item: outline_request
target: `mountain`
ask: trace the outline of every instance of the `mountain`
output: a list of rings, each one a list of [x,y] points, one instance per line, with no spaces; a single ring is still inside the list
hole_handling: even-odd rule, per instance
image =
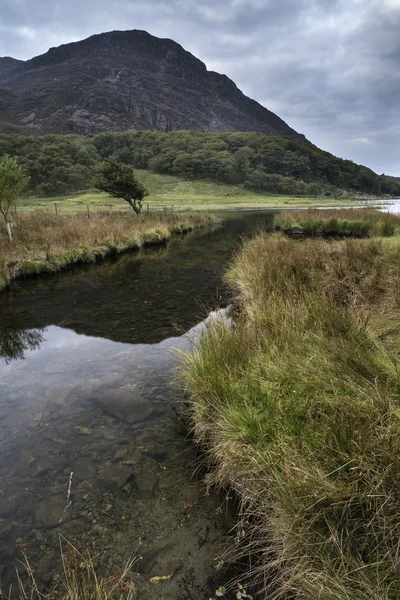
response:
[[[19,65],[25,64],[24,63],[24,61],[22,61],[9,57],[0,57],[0,79],[3,75],[5,76],[6,75],[13,70]]]
[[[157,130],[162,131],[189,129],[203,131],[253,131],[305,140],[304,136],[296,132],[275,114],[244,95],[228,77],[208,70],[203,63],[172,40],[156,38],[144,31],[115,31],[92,36],[85,40],[50,49],[47,53],[27,61],[18,61],[8,57],[0,59],[0,131],[21,130],[40,133],[71,133],[88,134],[111,131]]]

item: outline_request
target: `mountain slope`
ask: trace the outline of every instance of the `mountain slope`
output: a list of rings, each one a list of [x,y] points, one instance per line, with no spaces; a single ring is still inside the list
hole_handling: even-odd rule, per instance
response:
[[[244,95],[228,77],[208,70],[204,64],[172,40],[156,38],[143,31],[116,31],[93,36],[85,40],[51,49],[45,54],[24,62],[8,58],[0,58],[0,120],[0,130],[4,131],[5,123],[32,129],[42,133],[95,133],[107,131],[192,129],[202,131],[254,131],[306,140],[276,115]]]

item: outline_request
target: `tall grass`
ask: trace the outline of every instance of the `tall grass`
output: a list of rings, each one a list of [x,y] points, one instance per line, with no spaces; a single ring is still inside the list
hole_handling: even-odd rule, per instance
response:
[[[14,239],[11,244],[8,240],[5,228],[0,228],[0,289],[6,285],[11,279],[37,273],[57,271],[72,263],[94,261],[113,253],[118,253],[130,249],[137,249],[144,245],[166,242],[173,233],[180,233],[212,223],[212,217],[200,214],[146,213],[137,218],[123,213],[115,213],[111,216],[107,213],[93,215],[89,219],[85,214],[62,216],[57,216],[45,211],[35,211],[26,215],[20,215],[12,230]]]
[[[400,279],[400,245],[374,240],[348,240],[341,242],[299,241],[263,234],[249,242],[235,259],[229,278],[237,293],[239,309],[232,327],[222,321],[209,327],[185,359],[182,376],[192,396],[192,421],[195,438],[205,448],[210,467],[209,482],[235,490],[241,501],[240,544],[235,553],[249,556],[249,579],[257,581],[267,599],[290,598],[313,600],[392,600],[400,598],[400,476],[399,335]]]
[[[138,591],[137,586],[130,575],[135,559],[129,560],[120,573],[111,573],[106,576],[99,575],[99,568],[95,565],[95,561],[87,550],[81,551],[69,541],[65,540],[61,547],[62,572],[58,582],[50,591],[43,589],[30,563],[24,543],[21,548],[22,555],[21,568],[16,570],[18,589],[10,589],[8,593],[0,591],[0,598],[6,600],[17,598],[23,600],[136,600]]]
[[[301,233],[307,237],[348,237],[365,238],[373,235],[385,237],[393,236],[400,231],[400,216],[380,211],[373,208],[331,209],[324,210],[311,208],[306,210],[299,210],[281,213],[275,218],[275,224],[277,228],[289,234],[294,232]]]

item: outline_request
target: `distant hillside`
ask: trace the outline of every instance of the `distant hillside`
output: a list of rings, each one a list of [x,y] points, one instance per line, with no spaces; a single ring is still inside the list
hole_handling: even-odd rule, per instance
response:
[[[358,195],[362,194],[383,195],[400,195],[400,185],[348,160],[342,160],[310,144],[293,139],[257,133],[204,133],[189,131],[175,131],[167,133],[143,131],[126,133],[103,133],[93,136],[61,135],[36,136],[0,135],[0,156],[6,153],[17,156],[30,175],[30,194],[51,196],[89,189],[92,185],[97,165],[103,160],[109,158],[157,173],[173,175],[182,180],[206,179],[236,186],[262,194],[277,193],[287,195]]]
[[[143,31],[116,31],[93,36],[85,40],[52,48],[45,54],[24,62],[8,58],[0,58],[0,132],[11,132],[11,126],[25,128],[28,133],[72,133],[87,134],[110,131],[154,130],[163,131],[188,129],[202,131],[253,131],[305,140],[303,136],[292,129],[278,116],[244,95],[228,77],[208,70],[204,64],[172,40],[157,38]]]
[[[388,179],[389,180],[397,183],[400,184],[400,177],[394,176],[385,175],[386,179]]]

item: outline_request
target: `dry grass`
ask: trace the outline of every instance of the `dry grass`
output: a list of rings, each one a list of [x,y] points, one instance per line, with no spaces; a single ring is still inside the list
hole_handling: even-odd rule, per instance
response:
[[[12,279],[33,274],[57,271],[72,263],[93,261],[111,254],[139,248],[144,245],[166,242],[173,233],[180,233],[212,223],[212,217],[199,214],[143,214],[139,218],[122,213],[115,213],[111,216],[107,213],[93,215],[90,219],[84,214],[77,215],[57,216],[45,211],[36,211],[26,215],[20,215],[12,230],[14,239],[12,243],[8,241],[5,229],[0,229],[0,290]]]
[[[229,277],[237,292],[239,310],[232,327],[222,322],[210,326],[186,360],[182,375],[192,396],[193,431],[197,440],[206,450],[210,468],[209,482],[235,490],[242,504],[242,518],[238,528],[239,545],[232,554],[249,557],[249,580],[257,580],[266,599],[291,598],[307,600],[394,600],[400,598],[400,483],[399,332],[400,302],[400,245],[376,240],[349,240],[341,242],[300,241],[264,234],[249,242],[237,257]]]
[[[18,590],[9,589],[8,594],[0,590],[0,599],[9,600],[16,598],[22,600],[135,600],[138,591],[137,586],[131,576],[131,571],[136,559],[129,560],[120,573],[110,573],[106,576],[99,575],[99,570],[106,572],[106,567],[101,565],[100,557],[93,558],[87,550],[81,551],[69,541],[62,539],[61,554],[62,569],[61,576],[57,584],[50,590],[44,590],[38,580],[30,563],[26,550],[25,544],[21,544],[22,560],[20,569],[16,569],[16,577],[18,584]],[[99,563],[101,568],[94,564]]]
[[[288,234],[292,233],[294,229],[308,237],[356,237],[361,238],[374,236],[390,237],[400,232],[400,216],[371,208],[335,209],[329,209],[325,210],[309,208],[310,209],[292,211],[279,214],[275,220],[275,226]]]

